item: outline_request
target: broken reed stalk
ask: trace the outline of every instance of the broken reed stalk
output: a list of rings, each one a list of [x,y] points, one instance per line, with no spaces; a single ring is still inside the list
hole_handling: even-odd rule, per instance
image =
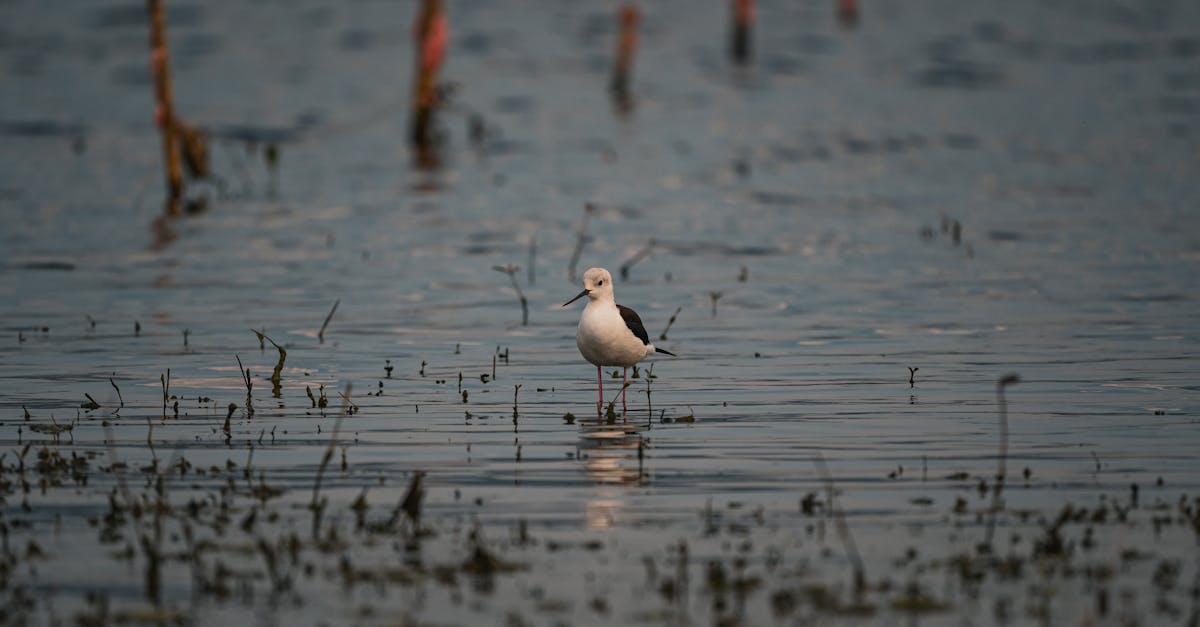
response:
[[[325,331],[329,323],[337,309],[340,303],[340,299],[337,299],[328,314],[325,318],[318,334],[319,343],[323,344]]]
[[[151,67],[154,83],[154,94],[156,103],[155,120],[161,134],[164,164],[166,177],[168,197],[166,206],[168,215],[178,215],[182,190],[182,176],[175,135],[172,131],[172,122],[174,118],[172,88],[166,36],[165,13],[163,0],[148,0],[147,7],[150,14],[150,27]]]
[[[853,577],[854,605],[861,605],[866,583],[864,566],[853,537],[842,510],[834,505],[835,501],[835,488],[832,476],[819,450],[813,459],[822,480],[825,484],[831,514],[834,518],[836,530],[853,568]]]
[[[519,299],[522,310],[522,326],[528,326],[528,305],[527,300],[520,287],[515,277],[516,273],[519,269],[519,266],[509,264],[505,266],[493,266],[494,270],[507,274]]]
[[[252,384],[251,374],[249,370],[243,367],[242,363],[239,356],[235,354],[239,368],[240,375],[246,388],[246,411],[248,417],[252,417],[255,413],[252,403]]]
[[[631,95],[629,87],[629,78],[632,72],[632,67],[637,47],[637,30],[640,20],[640,11],[631,4],[625,4],[620,7],[618,14],[619,32],[613,72],[610,87],[614,100],[620,109],[627,110],[631,104]]]
[[[1019,383],[1019,376],[1014,373],[1008,373],[998,380],[996,387],[999,414],[998,418],[1000,439],[998,448],[996,482],[993,488],[993,496],[984,543],[979,547],[982,552],[991,552],[997,515],[1001,507],[1001,494],[1003,489],[1006,472],[1006,461],[1008,450],[1007,402],[1004,394],[1006,386]]]
[[[287,354],[286,350],[263,332],[251,329],[257,337],[262,348],[264,339],[272,344],[277,350],[279,354],[279,360],[275,366],[270,380],[273,386],[272,395],[276,398],[281,398],[281,374]]]
[[[414,37],[416,52],[415,76],[410,113],[411,117],[410,142],[418,148],[429,148],[434,141],[433,124],[434,111],[437,105],[437,72],[443,61],[448,39],[448,24],[441,0],[422,0],[414,31]]]
[[[681,312],[682,308],[680,305],[675,311],[669,319],[666,328],[660,333],[659,338],[662,342],[667,340],[667,334],[669,330],[676,320],[678,315]]]
[[[336,420],[328,445],[321,461],[315,478],[310,508],[313,512],[312,525],[312,537],[314,541],[318,540],[322,514],[327,501],[320,499],[320,488],[325,470],[332,457],[337,445],[338,437],[342,420],[349,411],[351,404],[349,397],[352,390],[352,384],[347,384],[346,391],[342,395],[344,400],[343,409]]]
[[[732,0],[732,23],[730,45],[730,55],[736,63],[743,65],[749,62],[752,51],[752,31],[755,14],[755,0]]]
[[[650,255],[656,243],[655,239],[651,238],[646,245],[620,266],[619,271],[622,280],[628,280],[629,271],[633,266],[641,260]]]
[[[580,228],[577,234],[576,246],[573,251],[568,267],[568,280],[572,283],[577,282],[577,265],[582,253],[585,244],[587,240],[587,229],[590,216],[595,210],[595,205],[589,202],[585,203],[583,217]]]

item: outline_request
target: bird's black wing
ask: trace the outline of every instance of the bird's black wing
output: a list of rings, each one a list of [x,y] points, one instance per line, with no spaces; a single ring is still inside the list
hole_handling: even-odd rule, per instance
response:
[[[620,314],[629,330],[646,345],[651,344],[646,330],[638,314],[633,310],[627,307],[621,305],[617,305]]]

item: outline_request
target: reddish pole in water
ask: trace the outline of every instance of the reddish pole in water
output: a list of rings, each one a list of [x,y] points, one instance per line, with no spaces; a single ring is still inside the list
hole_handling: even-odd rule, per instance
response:
[[[628,83],[637,46],[637,28],[640,21],[640,11],[631,4],[624,4],[619,11],[619,35],[613,74],[610,87],[619,104],[627,106],[630,98],[629,87]]]
[[[428,147],[432,140],[432,117],[437,101],[436,82],[437,72],[444,59],[448,38],[448,24],[441,0],[423,0],[414,31],[416,46],[416,76],[413,93],[411,113],[412,117],[410,138],[413,144],[419,147]]]
[[[150,44],[151,48],[151,69],[154,81],[154,90],[156,105],[154,118],[162,137],[163,156],[167,183],[167,215],[175,215],[179,213],[179,203],[182,191],[182,175],[174,130],[175,122],[172,98],[172,89],[165,29],[165,18],[162,0],[148,0],[147,6],[151,20]]]
[[[837,0],[837,15],[842,25],[848,27],[854,26],[857,23],[859,16],[857,5],[857,0]]]
[[[739,64],[744,64],[748,62],[751,56],[751,39],[753,24],[755,16],[755,0],[732,0],[732,15],[733,19],[731,32],[730,53],[734,61]]]

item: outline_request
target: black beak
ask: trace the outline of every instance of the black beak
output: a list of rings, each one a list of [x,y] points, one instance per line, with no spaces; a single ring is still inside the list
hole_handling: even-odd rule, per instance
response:
[[[564,307],[589,294],[591,290],[585,289],[573,298],[562,305]]]

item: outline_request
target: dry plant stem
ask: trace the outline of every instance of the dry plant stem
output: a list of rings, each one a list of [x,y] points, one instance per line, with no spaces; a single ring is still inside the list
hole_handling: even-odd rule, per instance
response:
[[[667,334],[669,330],[676,320],[678,315],[682,311],[682,307],[680,305],[675,311],[669,319],[666,327],[659,336],[660,341],[667,341]]]
[[[272,344],[277,350],[279,354],[279,360],[275,366],[270,380],[273,386],[272,396],[276,398],[281,398],[281,374],[287,354],[285,349],[264,333],[253,329],[251,329],[259,339],[261,348],[264,339]]]
[[[510,264],[506,266],[493,266],[494,270],[507,274],[518,297],[522,310],[522,326],[528,326],[528,305],[527,300],[520,287],[515,277],[516,273],[520,267]]]
[[[175,134],[173,130],[174,114],[170,68],[166,37],[165,13],[163,0],[147,0],[147,7],[150,17],[150,27],[151,65],[154,83],[154,92],[156,104],[156,119],[160,129],[168,196],[165,210],[168,215],[178,215],[182,193],[182,175]]]
[[[333,305],[329,313],[324,320],[318,334],[319,342],[323,344],[325,330],[337,309],[340,303],[340,299],[337,299]]]
[[[576,245],[571,256],[568,267],[568,280],[572,283],[577,282],[577,266],[587,239],[587,229],[591,213],[595,210],[594,204],[589,202],[585,204],[582,222],[577,235]]]
[[[652,237],[646,245],[620,266],[619,271],[622,280],[627,280],[631,267],[651,254],[656,242]]]
[[[833,479],[821,454],[817,451],[814,461],[822,480],[825,484],[828,501],[831,505],[830,512],[834,519],[836,530],[854,570],[854,605],[860,605],[862,600],[862,595],[865,589],[865,572],[862,560],[851,532],[841,508],[834,506],[835,498],[835,489]]]
[[[235,355],[239,368],[240,373],[247,391],[246,402],[246,411],[248,417],[252,417],[255,413],[252,403],[252,382],[249,370],[244,368],[240,360],[240,356]]]
[[[997,515],[1002,505],[1001,498],[1006,472],[1006,461],[1008,449],[1008,438],[1007,405],[1004,393],[1006,386],[1018,383],[1020,380],[1018,375],[1011,373],[1002,377],[997,383],[996,390],[999,414],[999,429],[1000,439],[998,448],[997,463],[996,484],[993,488],[993,496],[984,543],[980,548],[986,551],[991,552]]]
[[[116,392],[118,396],[120,407],[124,407],[123,398],[119,388],[115,383],[111,377],[109,379],[110,383]]]

